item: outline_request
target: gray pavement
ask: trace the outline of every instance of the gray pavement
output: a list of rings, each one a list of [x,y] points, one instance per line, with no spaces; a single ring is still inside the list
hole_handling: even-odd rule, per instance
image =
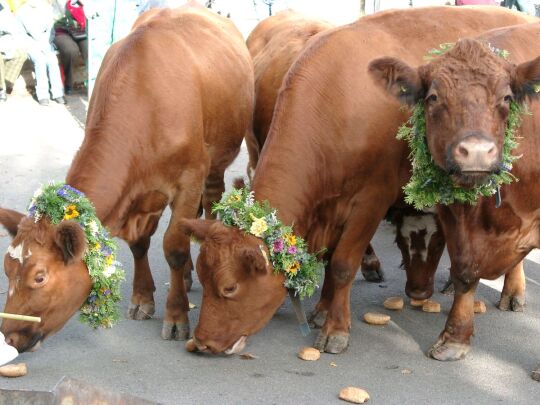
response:
[[[540,384],[530,379],[530,373],[540,362],[540,267],[537,253],[530,256],[525,265],[528,280],[526,313],[504,313],[495,308],[501,285],[500,281],[480,285],[477,297],[487,303],[488,313],[477,316],[473,349],[466,360],[450,363],[437,362],[426,357],[425,353],[443,328],[452,298],[436,293],[434,297],[442,306],[441,314],[429,314],[409,307],[398,313],[383,309],[382,302],[389,296],[404,295],[405,273],[399,268],[400,258],[391,226],[383,222],[375,236],[374,247],[384,267],[387,281],[380,284],[369,284],[357,276],[352,293],[352,311],[353,317],[350,348],[342,355],[323,354],[318,362],[305,362],[295,357],[299,348],[312,344],[315,334],[305,338],[300,334],[291,304],[287,301],[263,331],[250,339],[246,351],[258,357],[252,361],[241,358],[191,354],[185,351],[182,342],[163,341],[160,336],[168,279],[168,269],[162,253],[162,238],[167,218],[163,218],[153,241],[149,256],[156,283],[156,313],[154,319],[146,321],[122,320],[114,329],[93,331],[73,318],[58,334],[48,339],[38,352],[22,354],[17,361],[27,362],[28,376],[15,379],[0,378],[0,388],[50,390],[62,376],[69,376],[111,390],[128,393],[166,404],[305,404],[339,403],[337,396],[340,389],[350,385],[365,388],[370,394],[372,404],[491,404],[495,403],[540,404]],[[69,96],[67,108],[53,103],[47,108],[40,106],[20,87],[0,109],[0,206],[23,211],[36,188],[48,180],[62,180],[83,136],[82,126],[87,101],[81,95]],[[132,258],[126,245],[121,243],[119,256],[127,271],[127,279],[123,287],[122,310],[126,312],[131,290]],[[369,326],[360,320],[367,311],[389,313],[392,317],[390,324],[382,327]],[[227,184],[247,167],[245,149],[227,173]],[[448,257],[444,255],[436,279],[437,288],[441,286],[448,275]],[[189,296],[192,303],[201,304],[201,286],[196,280]],[[7,284],[3,270],[0,275],[0,304],[3,309]],[[0,252],[5,252],[11,240],[6,232],[0,228]],[[190,311],[190,319],[193,329],[199,314],[199,308]],[[316,297],[305,304],[310,310],[316,302]]]

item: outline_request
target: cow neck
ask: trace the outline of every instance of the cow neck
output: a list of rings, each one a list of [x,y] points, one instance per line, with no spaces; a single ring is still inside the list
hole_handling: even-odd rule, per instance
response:
[[[97,135],[92,142],[87,139],[91,137],[86,136],[84,143],[74,159],[66,178],[66,183],[85,193],[96,209],[96,214],[100,221],[115,235],[119,231],[117,222],[126,208],[122,201],[125,196],[126,185],[129,184],[129,165],[119,152],[120,148],[109,149],[95,146]]]

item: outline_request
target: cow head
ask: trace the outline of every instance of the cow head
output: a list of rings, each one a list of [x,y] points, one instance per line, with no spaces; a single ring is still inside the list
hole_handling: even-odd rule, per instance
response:
[[[23,321],[4,319],[0,328],[6,339],[7,343],[17,348],[19,352],[37,349],[43,339],[59,330],[81,306],[90,293],[92,284],[87,268],[82,259],[86,245],[86,238],[84,232],[78,224],[72,221],[64,221],[54,227],[44,218],[37,223],[31,218],[10,210],[0,209],[0,222],[14,238],[4,258],[4,268],[9,282],[7,299],[4,312],[42,317],[41,323],[32,323]]]
[[[373,60],[369,65],[369,72],[377,84],[406,104],[424,103],[427,143],[435,164],[453,176],[455,183],[467,188],[485,182],[491,174],[500,170],[504,135],[511,101],[523,102],[527,97],[537,97],[540,80],[540,58],[514,66],[490,50],[487,45],[473,39],[465,39],[457,42],[453,48],[431,62],[415,69],[399,59],[388,57]]]
[[[275,273],[272,266],[267,259],[268,251],[262,240],[232,227],[227,227],[217,220],[183,220],[182,226],[185,233],[201,241],[201,246],[196,266],[199,279],[203,287],[203,296],[198,325],[194,332],[194,341],[199,350],[215,353],[224,352],[228,354],[238,353],[244,348],[247,337],[254,334],[264,327],[285,299],[286,290],[283,286],[284,276]]]

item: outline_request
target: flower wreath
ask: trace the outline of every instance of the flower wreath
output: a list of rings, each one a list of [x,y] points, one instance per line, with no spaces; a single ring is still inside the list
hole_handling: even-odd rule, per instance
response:
[[[502,168],[499,173],[490,175],[489,179],[486,183],[467,189],[455,185],[449,174],[435,164],[429,150],[426,139],[426,130],[425,111],[423,101],[419,101],[414,107],[411,115],[407,122],[398,129],[397,139],[406,140],[411,151],[409,155],[412,166],[412,174],[410,180],[403,188],[405,195],[405,201],[420,210],[426,207],[431,207],[439,203],[447,205],[457,202],[475,204],[480,196],[488,197],[497,193],[501,185],[510,183],[519,180],[511,173],[513,162],[521,157],[512,155],[512,151],[518,146],[515,135],[515,130],[521,125],[521,115],[527,112],[526,108],[513,101],[511,103],[504,138],[502,156]],[[431,49],[425,59],[430,59],[443,54],[452,48],[452,43],[440,44],[440,49]],[[502,58],[507,59],[509,52],[495,48],[488,44],[490,50]]]
[[[88,243],[83,259],[88,269],[92,284],[91,292],[85,302],[80,309],[80,320],[93,328],[102,327],[110,327],[119,320],[119,309],[117,303],[121,300],[120,289],[120,283],[124,278],[124,272],[121,268],[121,264],[115,260],[117,246],[97,217],[94,206],[82,192],[66,184],[58,182],[50,184],[37,190],[31,200],[28,210],[31,217],[37,222],[45,215],[54,226],[65,220],[72,220],[78,223],[84,231]]]
[[[235,189],[222,195],[221,201],[213,204],[212,212],[217,214],[222,223],[229,226],[234,226],[263,240],[267,247],[270,254],[270,260],[276,273],[281,272],[286,278],[284,285],[302,298],[312,296],[316,290],[324,268],[324,262],[317,260],[317,255],[323,252],[321,251],[314,254],[308,253],[308,244],[300,237],[294,235],[292,226],[285,226],[277,217],[277,211],[270,208],[268,201],[263,202],[255,201],[253,192],[247,188]],[[262,252],[266,260],[266,253]]]

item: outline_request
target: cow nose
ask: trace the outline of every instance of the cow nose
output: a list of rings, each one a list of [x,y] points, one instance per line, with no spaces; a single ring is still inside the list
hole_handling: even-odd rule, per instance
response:
[[[462,171],[467,172],[478,172],[491,171],[497,162],[498,156],[498,146],[492,141],[483,137],[473,136],[469,136],[459,142],[454,149],[454,159]]]

